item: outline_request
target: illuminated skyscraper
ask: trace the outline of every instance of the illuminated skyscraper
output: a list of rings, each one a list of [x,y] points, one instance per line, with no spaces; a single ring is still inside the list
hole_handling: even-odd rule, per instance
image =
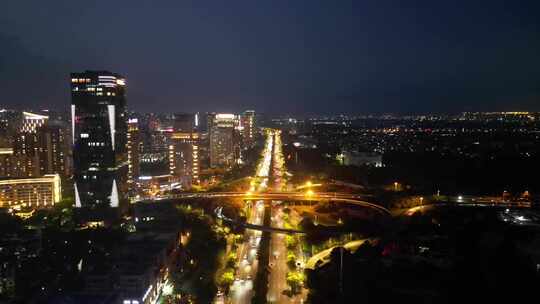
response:
[[[188,188],[193,184],[197,184],[199,181],[199,173],[200,169],[199,160],[199,133],[195,132],[196,120],[196,116],[192,114],[175,114],[173,126],[173,132],[171,135],[169,149],[169,170],[171,175],[178,178],[183,186]]]
[[[71,73],[71,88],[72,102],[71,106],[74,168],[74,184],[76,207],[92,207],[97,205],[119,207],[127,190],[128,161],[127,144],[127,123],[126,118],[125,79],[120,75],[104,71],[88,71],[81,73]]]
[[[237,120],[235,114],[211,114],[208,116],[210,155],[210,167],[231,166],[235,163],[235,128]]]
[[[22,120],[14,139],[14,153],[22,162],[21,173],[15,175],[21,177],[37,177],[45,172],[44,162],[40,161],[40,157],[44,150],[38,130],[42,127],[47,124],[48,116],[27,112],[23,112]]]
[[[69,136],[65,127],[61,125],[57,125],[50,123],[49,125],[41,127],[38,131],[40,143],[40,160],[41,174],[57,174],[62,177],[70,176],[71,173],[68,164],[68,146],[67,137]]]
[[[11,122],[12,127],[16,126],[8,136],[12,139],[4,142],[3,146],[12,148],[12,154],[9,158],[10,166],[6,165],[7,171],[4,171],[5,176],[16,177],[39,177],[46,174],[57,174],[61,177],[69,176],[68,156],[67,126],[63,126],[61,122],[57,121],[50,121],[49,116],[27,112],[23,112],[16,116],[19,118]]]
[[[246,110],[241,116],[242,134],[243,144],[245,148],[252,146],[254,142],[256,134],[255,119],[255,111],[251,110]]]

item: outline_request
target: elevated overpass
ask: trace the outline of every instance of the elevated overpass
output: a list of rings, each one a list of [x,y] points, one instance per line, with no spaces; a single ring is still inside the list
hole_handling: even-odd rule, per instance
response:
[[[364,196],[344,193],[331,193],[325,192],[319,193],[315,193],[311,195],[307,195],[303,192],[257,192],[253,193],[237,192],[198,192],[196,193],[189,193],[171,194],[155,198],[150,198],[147,200],[176,199],[203,198],[238,198],[246,200],[277,200],[285,202],[300,202],[306,205],[312,205],[321,202],[330,202],[346,204],[368,208],[379,212],[385,215],[391,215],[390,210],[382,206],[362,200]]]

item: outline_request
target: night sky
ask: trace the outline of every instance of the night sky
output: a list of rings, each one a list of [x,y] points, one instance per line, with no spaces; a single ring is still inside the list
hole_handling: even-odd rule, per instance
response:
[[[66,1],[3,1],[0,10],[0,106],[67,110],[70,102],[68,77],[70,72],[91,69],[105,69],[125,75],[128,83],[128,107],[134,110],[148,112],[239,111],[249,109],[272,113],[409,113],[509,110],[540,110],[540,1],[504,1],[324,0],[311,0],[133,1],[110,0]]]

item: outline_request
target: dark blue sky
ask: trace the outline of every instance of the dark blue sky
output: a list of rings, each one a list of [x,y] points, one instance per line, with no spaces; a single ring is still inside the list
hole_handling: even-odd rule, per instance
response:
[[[128,104],[131,109],[142,111],[238,111],[249,108],[264,112],[281,113],[340,113],[393,112],[400,113],[455,112],[469,110],[540,110],[540,6],[539,1],[464,1],[306,0],[138,1],[102,0],[82,1],[25,1],[3,2],[0,14],[0,105],[11,107],[47,107],[66,110],[69,103],[68,72],[89,69],[105,69],[124,74],[128,81]]]

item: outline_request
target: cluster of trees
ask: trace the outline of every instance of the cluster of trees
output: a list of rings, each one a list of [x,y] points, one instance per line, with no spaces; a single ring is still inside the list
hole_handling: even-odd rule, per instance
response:
[[[222,265],[222,270],[218,272],[218,284],[221,289],[226,293],[230,292],[230,288],[233,283],[235,278],[235,274],[237,270],[237,261],[238,261],[236,252],[238,248],[238,244],[243,242],[244,238],[242,234],[234,234],[229,236],[228,241],[229,239],[230,247],[229,251],[222,259],[225,265]]]
[[[201,210],[188,208],[179,208],[181,218],[183,232],[189,232],[190,236],[189,240],[183,249],[180,264],[176,269],[172,270],[171,275],[174,287],[175,293],[183,295],[199,303],[210,303],[217,292],[217,284],[215,276],[219,266],[219,255],[224,251],[226,244],[225,239],[213,227],[213,220],[208,216],[204,214]]]
[[[285,235],[285,243],[287,250],[287,265],[289,269],[287,273],[286,281],[290,288],[289,293],[291,295],[295,295],[299,293],[304,283],[304,275],[303,270],[297,268],[297,260],[298,258],[296,254],[301,241],[300,236],[296,234],[290,235]],[[290,214],[291,210],[285,207],[283,216],[284,224],[284,228],[289,229],[298,229],[297,223],[292,222]]]

